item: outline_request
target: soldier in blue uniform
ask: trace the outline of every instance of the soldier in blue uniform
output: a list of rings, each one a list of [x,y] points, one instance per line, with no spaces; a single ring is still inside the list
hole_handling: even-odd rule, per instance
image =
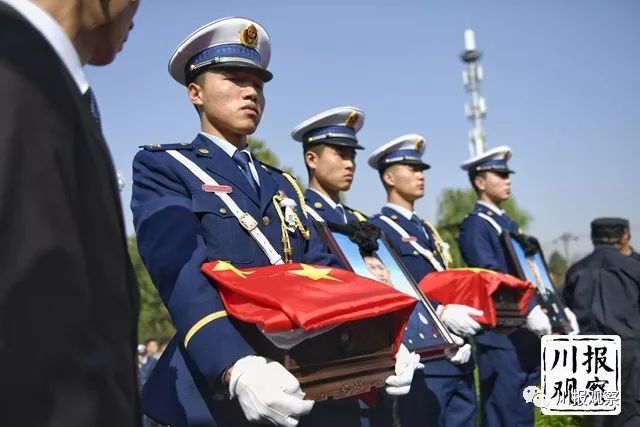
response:
[[[293,130],[291,135],[294,140],[302,143],[305,163],[309,176],[308,187],[305,191],[305,199],[310,213],[316,220],[339,224],[345,224],[349,222],[363,222],[367,219],[363,214],[342,204],[339,193],[348,191],[353,183],[356,167],[356,151],[365,148],[358,143],[356,135],[363,125],[364,121],[364,112],[354,107],[339,107],[321,113],[301,123]]]
[[[409,134],[397,138],[378,148],[369,158],[369,165],[380,173],[380,178],[387,194],[387,203],[379,214],[369,221],[382,229],[414,280],[418,282],[431,272],[445,270],[449,256],[448,246],[442,239],[433,225],[419,218],[414,210],[414,202],[424,196],[424,171],[430,167],[421,159],[425,148],[424,137],[414,134]],[[428,362],[422,371],[415,373],[409,395],[398,398],[398,412],[401,426],[475,426],[476,401],[470,345],[456,336],[462,347],[448,359]],[[470,316],[483,315],[481,311],[462,305],[439,305],[433,302],[443,322],[456,334],[463,336],[473,335],[481,326]],[[429,338],[416,333],[405,335],[404,339],[406,346],[415,346]],[[412,316],[409,324],[421,322],[428,317],[418,305]],[[420,328],[411,328],[417,332]]]
[[[421,159],[425,148],[423,136],[410,134],[399,137],[377,149],[369,158],[369,165],[378,171],[387,194],[387,203],[370,222],[382,229],[414,279],[417,283],[431,272],[445,270],[448,258],[448,246],[440,237],[434,226],[418,217],[414,211],[414,202],[424,196],[424,171],[430,167]],[[476,401],[470,345],[457,338],[462,346],[451,358],[428,362],[422,372],[416,372],[409,395],[399,398],[398,403],[401,426],[438,426],[445,427],[466,426],[475,427]],[[455,334],[466,336],[474,335],[481,326],[470,316],[483,315],[481,311],[462,305],[439,305],[436,310],[443,321]],[[406,346],[415,346],[429,337],[418,333],[404,335]],[[419,305],[411,318],[410,324],[424,321],[428,318]],[[420,331],[415,326],[411,331]]]
[[[534,426],[534,406],[526,403],[521,394],[525,387],[538,384],[540,379],[540,343],[539,336],[551,333],[550,321],[533,298],[527,318],[527,329],[521,329],[507,336],[488,330],[478,333],[476,337],[476,353],[479,370],[483,425],[489,427]],[[509,199],[512,172],[506,164],[512,153],[509,147],[499,146],[472,158],[462,164],[462,168],[467,171],[478,200],[473,210],[462,222],[458,241],[463,259],[468,266],[488,269],[505,273],[509,272],[506,256],[500,241],[502,230],[519,232],[519,227],[500,207],[501,203]]]
[[[144,410],[149,416],[172,427],[193,426],[240,426],[264,423],[287,426],[306,425],[358,425],[360,418],[339,411],[329,405],[306,400],[297,380],[280,364],[256,355],[240,331],[250,328],[230,318],[215,288],[200,271],[201,263],[212,260],[225,260],[240,268],[290,262],[337,265],[335,258],[327,253],[315,233],[306,214],[302,193],[289,175],[254,160],[247,148],[246,137],[254,132],[260,120],[265,103],[262,86],[273,77],[267,67],[270,56],[270,38],[258,23],[242,18],[226,18],[206,25],[193,33],[178,46],[169,63],[170,76],[187,88],[188,96],[201,121],[201,131],[191,143],[146,146],[134,158],[132,207],[140,254],[172,317],[177,333],[161,357],[142,392]],[[416,357],[407,353],[396,363],[407,368],[388,378],[388,392],[407,392],[413,370],[417,364]],[[286,227],[281,226],[280,217],[286,221]]]
[[[360,212],[341,203],[340,194],[349,190],[353,181],[356,169],[356,150],[364,149],[356,138],[364,123],[364,113],[356,107],[339,107],[321,113],[304,121],[294,128],[291,135],[294,140],[302,143],[305,163],[309,179],[309,183],[304,195],[310,217],[317,221],[338,224],[356,223],[363,224],[368,219]],[[373,408],[360,401],[360,411],[362,426],[375,426],[386,427],[392,425],[393,419],[390,399],[380,399]]]

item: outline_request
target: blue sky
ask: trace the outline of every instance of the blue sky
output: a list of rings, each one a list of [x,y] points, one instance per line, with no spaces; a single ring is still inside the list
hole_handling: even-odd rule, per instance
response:
[[[629,218],[640,247],[640,198],[635,187],[639,181],[640,141],[640,62],[639,58],[640,32],[640,2],[632,0],[562,0],[515,1],[341,0],[244,0],[144,0],[141,5],[135,27],[123,52],[110,67],[87,69],[89,79],[99,100],[105,132],[117,167],[128,182],[122,195],[128,233],[133,233],[130,209],[131,161],[141,144],[191,141],[198,130],[198,120],[183,87],[174,82],[167,73],[167,61],[178,43],[197,27],[224,16],[243,16],[255,19],[268,30],[273,44],[270,68],[276,77],[266,86],[267,108],[255,137],[265,140],[282,162],[304,175],[301,147],[290,139],[290,130],[301,121],[326,109],[351,104],[364,110],[367,119],[358,139],[368,148],[359,155],[355,183],[347,196],[348,204],[370,214],[377,212],[386,199],[376,173],[366,165],[367,154],[380,145],[404,133],[423,133],[427,143],[425,158],[433,167],[427,174],[427,193],[415,208],[425,218],[435,218],[438,196],[444,188],[466,188],[468,180],[458,165],[469,156],[467,134],[469,127],[462,108],[467,98],[461,80],[462,64],[458,57],[463,47],[463,30],[474,28],[485,74],[482,91],[488,106],[486,125],[489,147],[506,144],[512,146],[513,190],[519,204],[535,217],[528,231],[539,237],[548,253],[559,246],[551,242],[565,231],[582,237],[571,248],[575,256],[589,250],[589,222],[596,216],[623,216]]]

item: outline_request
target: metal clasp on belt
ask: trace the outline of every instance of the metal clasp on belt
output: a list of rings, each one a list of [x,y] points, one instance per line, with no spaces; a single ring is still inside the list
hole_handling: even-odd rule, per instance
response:
[[[250,232],[257,227],[257,222],[249,213],[245,212],[240,216],[239,221],[243,228]]]

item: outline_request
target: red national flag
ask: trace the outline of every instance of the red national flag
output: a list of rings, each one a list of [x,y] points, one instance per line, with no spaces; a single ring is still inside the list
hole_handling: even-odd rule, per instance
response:
[[[202,272],[214,281],[228,313],[234,317],[245,322],[255,324],[265,332],[270,333],[286,331],[299,328],[307,331],[334,326],[342,323],[374,317],[390,313],[395,313],[397,332],[396,336],[399,337],[417,301],[413,298],[377,281],[359,276],[352,272],[335,268],[297,263],[239,269],[224,261],[213,261],[202,265]]]
[[[501,286],[523,289],[524,291],[518,305],[522,315],[526,314],[527,306],[534,289],[532,284],[510,275],[484,269],[474,268],[463,268],[459,269],[450,269],[440,272],[429,273],[420,281],[419,286],[428,298],[438,301],[443,304],[462,304],[476,308],[484,312],[483,316],[474,317],[480,323],[494,327],[496,326],[496,312],[492,298],[492,294]]]

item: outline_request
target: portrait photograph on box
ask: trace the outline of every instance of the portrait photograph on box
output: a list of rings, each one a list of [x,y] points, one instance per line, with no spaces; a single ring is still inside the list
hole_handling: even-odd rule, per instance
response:
[[[570,333],[572,329],[564,311],[564,306],[556,292],[541,248],[538,242],[534,237],[516,234],[504,231],[501,236],[511,274],[528,281],[534,285],[537,297],[543,309],[550,319],[553,332],[563,334]]]
[[[408,345],[409,350],[420,354],[422,360],[444,358],[448,350],[456,347],[447,329],[437,316],[432,306],[426,297],[420,290],[396,255],[391,249],[383,233],[376,238],[377,249],[373,250],[367,249],[363,250],[359,245],[350,238],[344,227],[336,224],[316,222],[316,227],[321,238],[330,251],[336,255],[345,269],[352,271],[361,276],[373,279],[392,287],[402,293],[417,299],[419,304],[423,305],[428,316],[420,316],[419,322],[411,322],[407,326],[406,335],[429,337],[419,341],[427,344],[417,344],[417,339],[414,346]]]

